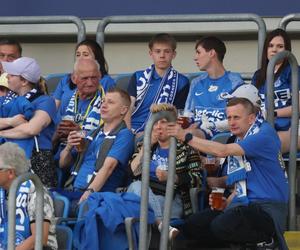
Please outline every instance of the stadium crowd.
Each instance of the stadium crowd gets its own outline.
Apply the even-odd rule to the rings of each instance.
[[[275,130],[266,121],[266,73],[269,60],[280,51],[291,50],[291,41],[284,30],[278,29],[269,32],[264,45],[261,67],[255,72],[251,84],[246,84],[239,73],[228,71],[223,65],[226,49],[225,43],[215,36],[202,37],[195,45],[195,62],[201,73],[191,81],[172,66],[172,61],[176,56],[176,40],[167,33],[156,34],[149,42],[149,54],[153,62],[148,68],[134,72],[126,89],[121,88],[108,73],[108,66],[100,46],[93,40],[84,40],[75,47],[75,60],[72,73],[64,75],[54,92],[49,94],[38,62],[33,58],[22,56],[22,47],[16,40],[2,38],[0,45],[0,249],[7,249],[7,200],[9,188],[13,180],[23,173],[30,171],[38,175],[44,186],[44,232],[43,239],[44,249],[59,249],[56,240],[53,199],[57,194],[66,197],[71,205],[69,216],[76,218],[80,204],[87,200],[89,207],[115,203],[115,194],[128,202],[132,194],[139,200],[141,193],[141,181],[143,149],[142,142],[145,126],[151,115],[160,111],[168,111],[178,118],[176,124],[163,119],[154,123],[151,140],[149,203],[154,213],[154,223],[161,232],[167,179],[169,146],[171,136],[177,137],[174,195],[171,218],[184,220],[184,224],[169,227],[169,239],[175,239],[179,233],[185,238],[196,240],[199,246],[216,247],[234,245],[250,245],[260,249],[288,249],[283,236],[287,216],[288,184],[285,168],[281,154],[289,151],[292,107],[291,67],[286,59],[278,62],[274,68],[275,79],[274,84]],[[36,197],[34,185],[31,181],[25,181],[17,191],[16,249],[34,249],[35,215],[34,205]],[[207,184],[205,209],[193,214],[189,189],[195,187],[200,188]],[[231,134],[226,144],[215,142],[213,138],[221,133]],[[215,189],[222,190],[221,206],[215,207],[213,197]],[[94,241],[86,240],[81,249],[90,249]],[[126,188],[126,194],[116,194],[116,190],[121,187]],[[212,160],[214,164],[206,164]]]

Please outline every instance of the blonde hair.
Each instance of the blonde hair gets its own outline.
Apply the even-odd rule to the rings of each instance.
[[[158,104],[152,104],[150,108],[150,110],[153,114],[156,113],[160,112],[161,111],[168,111],[173,112],[176,117],[177,115],[177,110],[175,106],[171,104],[167,103],[162,103]]]

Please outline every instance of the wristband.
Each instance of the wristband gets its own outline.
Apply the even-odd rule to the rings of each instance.
[[[91,193],[94,193],[96,191],[92,188],[88,188],[85,190]]]

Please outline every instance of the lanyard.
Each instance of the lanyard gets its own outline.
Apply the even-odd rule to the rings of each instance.
[[[97,96],[97,92],[89,103],[87,108],[83,116],[78,111],[78,92],[76,92],[75,99],[74,111],[75,115],[75,122],[77,123],[81,123],[81,125],[86,118],[89,113],[93,103],[94,103],[95,100]]]

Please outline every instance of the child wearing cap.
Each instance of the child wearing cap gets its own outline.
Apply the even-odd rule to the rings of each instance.
[[[3,94],[3,96],[0,96],[0,130],[5,129],[19,125],[19,123],[25,122],[32,118],[34,111],[34,107],[25,97],[21,96],[17,96],[14,92],[9,90],[8,84],[7,73],[3,73],[0,78],[0,95]],[[5,138],[0,138],[0,144],[7,141],[11,141],[17,143],[20,147],[24,149],[26,156],[28,159],[31,157],[33,146],[33,142],[29,143],[30,139],[24,140]]]
[[[0,77],[0,97],[5,96],[8,92],[9,91],[7,77],[7,73],[3,73]]]

